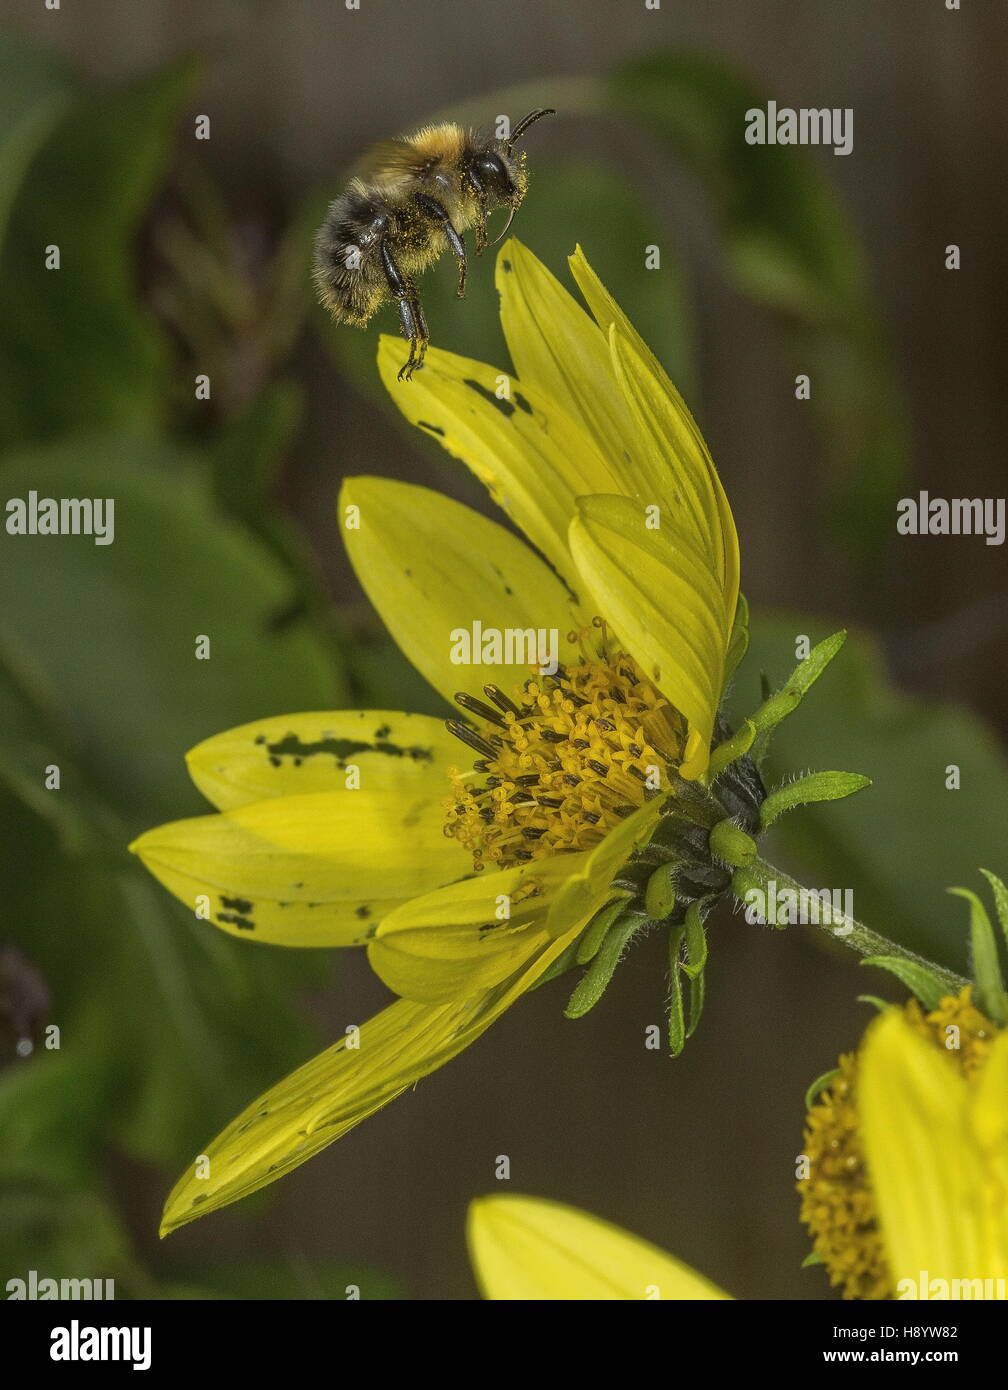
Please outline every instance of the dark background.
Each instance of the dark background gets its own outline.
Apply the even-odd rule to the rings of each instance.
[[[49,1171],[52,1146],[72,1149],[80,1078],[37,1079],[46,1056],[10,1062],[0,1112],[41,1117],[19,1124],[6,1177],[16,1218],[3,1276],[119,1271],[123,1291],[340,1297],[344,1270],[366,1293],[424,1298],[474,1297],[462,1236],[467,1201],[495,1187],[494,1159],[511,1157],[512,1189],[582,1205],[663,1245],[742,1298],[823,1298],[822,1272],[797,1268],[807,1249],[792,1181],[809,1081],[856,1043],[869,1012],[854,998],[866,990],[898,997],[898,986],[814,941],[810,930],[763,931],[724,910],[712,921],[708,1003],[700,1032],[677,1061],[643,1048],[644,1026],[662,1022],[666,965],[657,939],[637,946],[589,1017],[562,1018],[563,984],[533,993],[474,1048],[262,1197],[155,1243],[159,1202],[195,1144],[208,1138],[262,1087],[350,1022],[360,1022],[385,1001],[362,956],[280,964],[278,951],[225,942],[196,1001],[211,1000],[184,1063],[142,1064],[148,1050],[173,1054],[175,1023],[143,971],[185,996],[197,933],[147,890],[107,906],[103,893],[128,871],[116,858],[127,833],[199,809],[198,799],[135,766],[179,767],[187,744],[243,718],[347,699],[437,709],[384,643],[341,551],[333,500],[343,475],[360,471],[424,482],[487,509],[475,484],[382,402],[372,362],[377,330],[394,331],[391,315],[364,333],[331,329],[308,303],[309,235],[343,170],[371,142],[440,114],[556,104],[561,114],[528,139],[533,186],[514,230],[558,272],[579,240],[685,386],[731,498],[742,543],[743,587],[759,621],[736,707],[754,702],[761,665],[778,681],[793,663],[793,635],[862,630],[780,739],[781,774],[814,765],[870,772],[877,785],[861,799],[810,817],[778,842],[789,868],[844,886],[870,924],[953,963],[962,964],[963,917],[939,889],[958,881],[978,888],[976,866],[1007,874],[1003,688],[1008,650],[1006,551],[979,538],[896,538],[895,501],[922,488],[937,496],[1003,495],[1007,12],[997,3],[665,3],[647,12],[641,0],[362,0],[358,13],[337,3],[99,3],[7,6],[7,27],[63,54],[91,97],[195,54],[201,62],[164,125],[139,207],[121,228],[126,300],[142,314],[161,365],[144,387],[151,409],[143,419],[120,404],[10,415],[4,446],[30,481],[43,449],[78,448],[94,464],[100,430],[141,428],[149,442],[116,452],[120,466],[163,479],[150,431],[187,456],[207,460],[214,506],[293,590],[285,633],[319,646],[288,659],[263,643],[245,645],[250,668],[286,664],[279,690],[268,684],[178,716],[179,697],[169,676],[127,723],[129,770],[110,775],[94,720],[79,713],[115,697],[149,659],[129,624],[111,636],[100,676],[85,658],[54,659],[43,699],[25,674],[64,641],[58,621],[30,658],[31,635],[53,615],[15,616],[0,631],[20,719],[77,757],[125,834],[77,846],[4,763],[13,825],[9,936],[55,1001],[42,1020],[86,1013],[89,970],[119,971],[135,1006],[127,1029],[112,1004],[92,1030],[67,1028],[59,1066],[90,1047],[88,1144],[63,1171]],[[733,271],[729,243],[747,208],[745,163],[717,165],[717,117],[675,101],[700,53],[705,70],[741,76],[780,105],[854,107],[854,152],[801,151],[794,187],[809,177],[837,212],[840,245],[862,265],[854,289],[839,271],[789,297]],[[475,262],[465,305],[449,304],[451,266],[429,276],[433,341],[497,361],[490,261]],[[69,125],[54,124],[19,186],[11,235],[60,180],[58,146]],[[71,389],[84,352],[49,367],[15,328],[9,348],[26,388]],[[101,619],[87,578],[52,591],[79,605],[73,626]],[[83,876],[98,899],[92,937],[67,887]],[[107,956],[105,942],[138,933],[148,944],[142,960]],[[169,611],[176,586],[171,547],[151,593]],[[107,1069],[136,1050],[124,1083],[134,1110],[124,1114]],[[567,203],[550,186],[589,166],[585,195]],[[642,244],[662,246],[663,283],[644,283]],[[207,370],[216,385],[210,410],[190,399],[191,375]],[[213,971],[249,972],[228,999],[215,998]],[[98,1202],[115,1231],[104,1244],[81,1212]],[[98,186],[115,164],[103,160],[103,136],[88,146]],[[241,1082],[220,1083],[226,1047],[239,1057]],[[813,375],[813,401],[794,400],[794,374]],[[211,140],[192,140],[192,115],[211,115]],[[200,279],[197,250],[208,245],[219,274]],[[944,766],[964,768],[963,791],[944,790]],[[944,269],[944,246],[962,247],[962,270]],[[717,77],[722,113],[736,76]],[[806,252],[801,196],[794,244]],[[148,1130],[133,1112],[165,1112]]]

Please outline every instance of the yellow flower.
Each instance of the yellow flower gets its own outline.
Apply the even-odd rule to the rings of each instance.
[[[837,1073],[809,1109],[803,1148],[810,1161],[810,1175],[797,1184],[802,1196],[801,1215],[813,1235],[814,1249],[831,1279],[850,1298],[927,1297],[931,1279],[947,1282],[944,1297],[992,1295],[948,1293],[952,1280],[1008,1280],[1008,1034],[976,1008],[969,985],[957,997],[947,996],[926,1013],[915,999],[886,1013],[871,1026],[857,1055],[842,1056]]]
[[[399,410],[473,471],[499,505],[549,562],[583,619],[599,613],[613,626],[635,663],[688,724],[681,775],[699,778],[706,768],[739,590],[739,548],[732,513],[698,426],[664,371],[597,277],[579,248],[570,259],[570,270],[592,314],[591,318],[522,243],[510,240],[498,256],[497,275],[502,325],[516,374],[435,349],[429,350],[424,370],[409,383],[396,380],[405,353],[400,339],[382,339],[378,367]],[[386,577],[377,573],[364,585],[408,654],[433,678],[437,659],[444,661],[443,635],[431,647],[400,610],[398,631],[377,592]]]
[[[220,813],[158,827],[131,846],[165,887],[220,928],[250,940],[290,946],[367,946],[370,964],[400,999],[254,1102],[211,1143],[167,1199],[163,1231],[245,1196],[308,1158],[471,1043],[519,996],[567,960],[590,922],[616,923],[622,944],[647,915],[642,907],[620,917],[654,866],[629,885],[615,877],[651,837],[673,785],[704,778],[728,662],[738,597],[738,546],[730,511],[698,429],[672,385],[579,253],[570,261],[594,322],[525,249],[510,241],[498,262],[503,319],[516,377],[433,349],[411,384],[396,381],[404,346],[383,341],[379,360],[388,388],[407,415],[468,463],[544,558],[502,526],[428,489],[371,478],[347,480],[339,508],[351,562],[391,634],[432,686],[471,718],[450,722],[392,711],[302,714],[261,720],[205,741],[187,757],[191,777]]]
[[[879,1019],[869,1032],[862,1057],[859,1101],[865,1151],[896,1298],[1007,1299],[1008,1295],[1008,1032],[1000,1030],[991,1046],[989,1056],[972,1081],[945,1056],[928,1045],[894,1012]]]
[[[609,1301],[618,1300],[723,1300],[730,1297],[687,1266],[647,1242],[579,1210],[553,1202],[518,1196],[495,1196],[471,1202],[467,1230],[470,1255],[482,1293],[489,1300]]]

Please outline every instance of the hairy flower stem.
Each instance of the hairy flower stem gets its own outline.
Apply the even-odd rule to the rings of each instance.
[[[865,956],[896,956],[923,966],[946,985],[950,994],[958,993],[968,982],[964,977],[877,933],[847,914],[836,912],[827,913],[812,913],[815,920],[810,923],[850,948]],[[755,889],[762,893],[764,902],[768,901],[771,882],[775,885],[777,895],[794,894],[799,902],[817,902],[817,895],[804,887],[789,875],[758,857],[742,868],[737,869],[732,880],[732,890],[736,898],[746,906],[754,901],[746,896]],[[770,926],[786,927],[791,923],[774,921],[767,919]]]

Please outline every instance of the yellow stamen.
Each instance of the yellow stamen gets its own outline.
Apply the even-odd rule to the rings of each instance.
[[[607,654],[604,628],[601,653],[593,658],[582,649],[583,660],[552,675],[531,677],[511,699],[493,685],[484,689],[496,710],[466,694],[456,698],[465,710],[487,716],[478,732],[454,722],[448,727],[477,752],[484,754],[469,772],[452,772],[453,795],[447,806],[445,832],[471,851],[476,871],[489,865],[505,868],[552,855],[589,849],[647,800],[669,789],[669,771],[681,761],[685,731],[682,719],[641,672],[632,658],[622,652]]]

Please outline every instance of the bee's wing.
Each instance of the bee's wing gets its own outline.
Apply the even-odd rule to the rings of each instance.
[[[418,152],[416,145],[404,139],[395,138],[381,141],[370,147],[352,166],[350,175],[367,183],[397,178],[415,173],[424,158]]]

